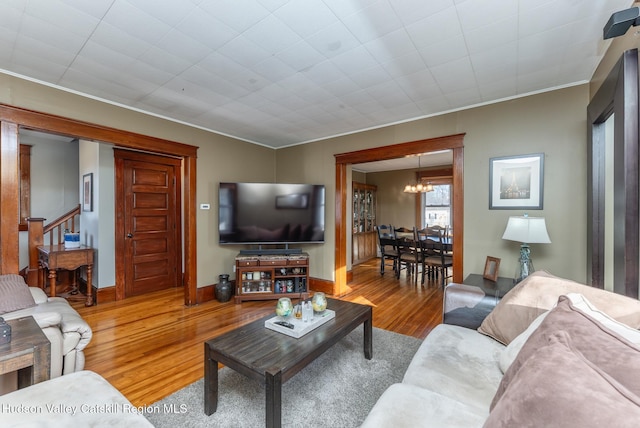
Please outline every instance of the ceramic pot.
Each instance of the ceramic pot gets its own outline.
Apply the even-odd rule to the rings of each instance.
[[[216,299],[220,302],[226,302],[230,300],[232,293],[232,287],[229,281],[229,274],[223,274],[219,276],[219,281],[215,288],[215,293]]]

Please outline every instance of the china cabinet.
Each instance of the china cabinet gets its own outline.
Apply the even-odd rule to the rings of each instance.
[[[377,190],[377,186],[357,182],[353,182],[353,222],[352,245],[352,263],[357,264],[370,259],[376,257],[377,253],[376,218]]]

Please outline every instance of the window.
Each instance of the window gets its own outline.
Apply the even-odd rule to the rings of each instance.
[[[451,207],[451,184],[433,184],[434,191],[423,193],[422,199],[422,227],[437,225],[444,227],[448,227],[452,226],[451,221],[452,216]]]

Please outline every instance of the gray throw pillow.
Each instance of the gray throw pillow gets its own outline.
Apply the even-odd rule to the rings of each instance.
[[[13,274],[0,275],[0,315],[10,312],[35,306],[36,304],[27,284],[26,284],[21,276]]]

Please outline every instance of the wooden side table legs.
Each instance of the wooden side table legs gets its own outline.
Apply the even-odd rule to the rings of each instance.
[[[48,274],[50,290],[50,296],[55,298],[56,294],[56,285],[57,271],[54,269],[49,269],[49,274]]]
[[[93,300],[92,289],[92,265],[87,265],[87,289],[85,306],[92,306],[94,302]]]

